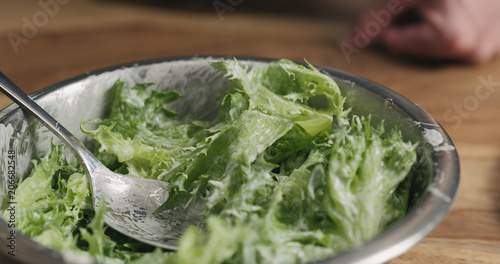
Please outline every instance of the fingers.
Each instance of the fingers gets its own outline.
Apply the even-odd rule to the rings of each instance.
[[[421,9],[422,20],[418,23],[411,24],[401,27],[391,26],[386,28],[382,33],[379,39],[382,44],[395,53],[424,58],[455,60],[467,62],[475,64],[488,60],[496,53],[497,45],[497,41],[492,38],[492,34],[486,34],[482,31],[478,31],[478,26],[465,19],[457,11],[453,14],[448,14],[431,9]]]
[[[380,36],[384,29],[392,24],[396,17],[403,13],[414,5],[416,1],[408,0],[376,0],[359,15],[357,20],[351,30],[343,37],[342,42],[346,43],[359,49],[361,49],[379,40]]]
[[[396,53],[409,55],[422,56],[427,58],[432,57],[446,58],[448,56],[442,52],[448,53],[442,41],[440,41],[442,37],[438,31],[428,23],[421,23],[400,27],[392,27],[386,29],[380,39],[380,42],[390,50]]]
[[[402,54],[425,58],[465,61],[465,62],[476,63],[487,61],[497,54],[500,47],[500,18],[498,14],[500,10],[500,0],[484,0],[480,2],[473,0],[374,0],[370,6],[361,14],[349,34],[344,37],[341,46],[348,54],[357,53],[362,49],[375,42],[380,42],[390,50]],[[415,14],[417,19],[408,19],[407,14]],[[406,23],[400,24],[401,18],[406,19]],[[350,45],[342,45],[346,43]]]
[[[473,64],[477,64],[485,62],[496,56],[499,52],[500,40],[497,32],[497,36],[485,35],[480,39],[476,49],[472,52],[467,55],[469,56],[464,56],[464,61]],[[488,39],[492,37],[495,39]]]

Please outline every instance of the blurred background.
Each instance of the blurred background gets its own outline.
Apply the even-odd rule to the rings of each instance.
[[[460,191],[451,213],[435,231],[415,247],[391,263],[493,263],[500,258],[500,94],[500,59],[496,58],[477,65],[449,62],[440,63],[397,56],[378,46],[364,48],[348,56],[340,49],[339,42],[344,34],[352,29],[356,17],[370,0],[301,0],[252,1],[248,0],[191,0],[179,1],[157,0],[46,0],[34,1],[22,0],[10,1],[2,0],[0,4],[0,70],[26,92],[30,93],[71,77],[100,68],[133,61],[174,56],[207,55],[234,55],[283,58],[299,61],[306,59],[313,64],[339,69],[375,81],[400,93],[424,108],[442,124],[456,144],[462,163],[462,179]],[[12,102],[4,96],[0,95],[0,110]]]
[[[55,0],[35,1],[0,1],[0,30],[1,70],[27,92],[34,91],[61,80],[91,70],[126,62],[163,57],[190,55],[241,55],[291,59],[301,61],[306,58],[313,63],[349,70],[349,66],[343,57],[336,39],[345,31],[350,20],[366,0],[346,1],[333,0],[301,1],[245,1],[241,0],[223,1],[204,1],[198,0],[176,1],[148,0],[144,1],[124,0]],[[1,106],[5,106],[7,100],[2,96]]]

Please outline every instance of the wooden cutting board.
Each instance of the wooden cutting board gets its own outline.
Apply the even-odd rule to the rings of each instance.
[[[455,143],[460,156],[462,174],[459,192],[451,212],[431,234],[410,250],[390,263],[500,263],[500,58],[481,65],[433,64],[405,60],[379,50],[364,49],[358,54],[353,54],[349,63],[336,42],[343,32],[348,29],[354,8],[345,4],[339,7],[339,1],[310,3],[301,11],[302,1],[291,1],[293,9],[288,10],[287,5],[275,6],[271,12],[261,12],[267,5],[261,1],[248,8],[243,4],[220,15],[213,6],[202,1],[188,1],[202,6],[198,8],[181,6],[156,5],[151,1],[144,5],[117,1],[72,1],[60,6],[55,14],[37,22],[33,19],[44,11],[36,1],[3,1],[0,5],[0,44],[0,69],[28,93],[33,92],[54,83],[91,70],[126,62],[154,58],[187,55],[243,55],[290,59],[300,61],[305,58],[311,63],[339,69],[376,81],[402,94],[425,109],[443,125]],[[29,36],[23,36],[23,27],[30,23],[37,23],[36,32]],[[12,42],[12,33],[25,37],[21,42]],[[1,109],[11,102],[4,96],[0,96]],[[489,91],[486,97],[485,83],[489,83]]]

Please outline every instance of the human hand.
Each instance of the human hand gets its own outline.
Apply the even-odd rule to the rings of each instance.
[[[494,0],[374,0],[367,10],[360,15],[353,31],[341,43],[341,49],[345,45],[343,50],[345,55],[347,44],[359,50],[372,43],[379,42],[393,52],[400,54],[434,59],[455,60],[471,63],[479,63],[489,60],[498,53],[500,46],[500,1]],[[398,23],[409,14],[414,14],[416,19],[402,24]]]

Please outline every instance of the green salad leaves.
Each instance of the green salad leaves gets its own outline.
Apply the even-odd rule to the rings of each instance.
[[[190,226],[180,241],[178,252],[168,252],[137,242],[110,229],[103,222],[104,206],[94,211],[91,204],[88,184],[79,165],[68,163],[60,146],[53,145],[49,154],[36,162],[31,175],[18,184],[18,230],[38,242],[61,251],[75,251],[92,256],[100,262],[116,259],[129,263],[302,263],[322,259],[370,240],[403,216],[407,212],[410,182],[407,176],[416,160],[416,144],[403,141],[401,132],[394,128],[387,131],[383,123],[373,127],[369,117],[352,116],[344,106],[344,99],[335,81],[310,65],[304,66],[286,60],[245,68],[235,61],[222,60],[211,64],[216,70],[224,73],[231,82],[229,89],[220,96],[220,109],[215,119],[209,122],[190,118],[180,121],[167,105],[183,96],[176,92],[149,91],[150,82],[127,87],[119,80],[113,88],[114,96],[109,118],[92,120],[82,123],[81,130],[97,141],[96,155],[110,169],[129,176],[157,179],[169,182],[170,196],[157,211],[187,206],[200,200],[205,202],[206,231]],[[97,129],[88,129],[89,124],[95,124]]]

